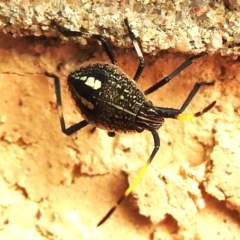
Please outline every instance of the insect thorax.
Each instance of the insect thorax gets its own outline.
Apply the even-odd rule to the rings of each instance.
[[[68,78],[68,86],[76,105],[84,118],[93,125],[111,131],[119,132],[136,131],[136,116],[140,108],[145,101],[145,97],[134,81],[129,78],[121,69],[114,65],[106,63],[90,63],[84,65],[78,70],[70,74]]]

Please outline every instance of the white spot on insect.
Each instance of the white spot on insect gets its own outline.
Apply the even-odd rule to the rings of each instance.
[[[101,88],[101,81],[98,81],[100,80],[93,78],[95,77],[88,77],[85,83],[87,85],[91,87],[96,90],[97,89]]]
[[[124,98],[124,96],[122,95],[120,95],[120,99],[123,100]]]
[[[86,82],[84,83],[87,85],[91,87],[95,86],[94,85],[95,79],[94,77],[88,77]]]
[[[98,89],[101,88],[101,81],[100,81],[96,79],[95,82],[93,89],[94,87],[94,89]]]
[[[85,99],[86,98],[81,97],[80,99],[81,99],[82,104],[89,108],[89,109],[93,110],[94,109],[94,105],[90,102]]]
[[[87,78],[87,76],[84,76],[80,77],[80,80],[85,81]]]
[[[77,75],[74,76],[75,79],[79,79],[79,76]]]

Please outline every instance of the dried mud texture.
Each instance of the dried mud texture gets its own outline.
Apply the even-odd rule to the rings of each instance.
[[[202,117],[187,121],[167,120],[159,132],[161,139],[161,147],[148,171],[131,195],[106,223],[97,229],[96,224],[113,205],[146,161],[153,148],[153,140],[151,134],[146,131],[140,134],[118,134],[113,138],[109,138],[104,130],[97,130],[91,134],[91,125],[68,137],[61,132],[54,94],[53,81],[43,74],[46,71],[59,75],[61,79],[64,115],[68,126],[82,120],[69,95],[66,84],[67,74],[84,62],[90,60],[109,61],[100,45],[94,43],[85,47],[74,44],[61,44],[57,39],[31,38],[13,38],[8,35],[0,35],[0,92],[1,97],[0,116],[0,239],[32,239],[37,240],[64,239],[140,239],[209,239],[237,239],[240,234],[239,219],[239,196],[238,177],[240,173],[239,164],[239,99],[240,65],[239,61],[217,55],[205,56],[197,60],[171,82],[148,97],[155,105],[169,107],[179,108],[197,81],[215,81],[215,85],[202,88],[186,110],[186,114],[199,111],[213,101],[217,101],[216,107]],[[187,55],[161,52],[155,56],[145,56],[146,66],[138,85],[144,90],[169,73],[184,61]],[[116,55],[120,67],[133,77],[139,61],[134,50],[117,49]]]
[[[52,19],[62,22],[64,26],[74,30],[84,29],[88,32],[101,34],[110,39],[115,46],[128,46],[131,44],[124,40],[125,33],[123,19],[128,18],[136,36],[140,38],[142,47],[145,52],[156,53],[160,50],[171,49],[182,52],[193,53],[197,53],[204,51],[226,55],[232,55],[239,56],[240,30],[240,2],[233,0],[218,1],[212,0],[176,0],[172,1],[162,0],[131,0],[127,1],[123,0],[116,1],[90,0],[53,0],[49,1],[41,0],[23,0],[19,1],[13,0],[0,2],[0,30],[5,33],[10,33],[14,36],[20,36],[33,35],[37,36],[44,35],[57,35],[50,25]],[[75,39],[82,44],[86,44],[86,39]]]

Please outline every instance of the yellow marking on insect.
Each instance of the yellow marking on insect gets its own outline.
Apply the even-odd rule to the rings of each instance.
[[[86,98],[80,97],[82,104],[89,108],[89,109],[93,110],[94,109],[94,105],[90,102],[85,99]]]
[[[123,201],[132,191],[141,179],[147,170],[147,169],[150,164],[152,160],[152,158],[151,156],[148,160],[140,170],[140,171],[137,176],[134,180],[126,190],[122,196],[121,196],[117,202],[108,212],[97,225],[98,226],[102,225],[112,214],[116,209]]]
[[[101,81],[98,81],[100,80],[93,78],[95,77],[88,77],[85,83],[87,85],[93,88],[93,89],[97,89],[101,88]]]
[[[196,117],[192,114],[188,115],[180,115],[176,116],[176,119],[181,120],[189,120],[194,118]]]
[[[179,115],[175,116],[176,119],[181,120],[188,120],[193,119],[193,118],[202,116],[203,114],[207,112],[211,109],[213,108],[216,103],[216,101],[213,101],[213,102],[203,109],[203,110],[193,114],[185,115]]]
[[[150,163],[149,160],[141,169],[137,176],[127,189],[124,194],[127,197],[132,191],[136,186],[140,180],[141,180],[147,169]]]
[[[120,99],[123,100],[124,98],[124,96],[122,95],[120,95]]]

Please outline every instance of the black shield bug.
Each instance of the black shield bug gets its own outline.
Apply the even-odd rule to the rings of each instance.
[[[144,68],[145,64],[141,50],[135,36],[130,27],[127,18],[124,21],[127,27],[129,35],[140,61],[135,75],[132,79],[118,67],[116,60],[108,40],[100,35],[94,34],[89,34],[70,30],[61,26],[55,21],[52,22],[65,37],[90,37],[100,41],[112,63],[106,63],[100,62],[83,64],[79,69],[73,72],[68,76],[67,83],[73,99],[84,120],[71,126],[66,128],[64,118],[62,112],[62,104],[59,78],[55,75],[51,73],[46,73],[47,76],[53,78],[62,132],[68,135],[72,134],[89,124],[104,129],[108,131],[109,136],[114,136],[115,132],[141,132],[145,130],[150,131],[153,137],[154,143],[154,147],[150,156],[136,178],[130,185],[116,203],[100,221],[97,226],[99,226],[107,220],[118,206],[132,191],[144,174],[160,147],[160,139],[157,131],[163,123],[165,118],[171,118],[180,120],[191,119],[200,116],[211,109],[215,105],[216,101],[213,102],[201,111],[191,115],[179,115],[184,111],[200,88],[200,87],[213,85],[215,82],[200,82],[196,83],[180,109],[168,108],[153,106],[152,102],[146,100],[146,95],[154,92],[169,82],[175,76],[190,65],[191,65],[193,60],[204,55],[203,53],[190,57],[168,76],[162,79],[148,89],[142,92],[136,84]]]

